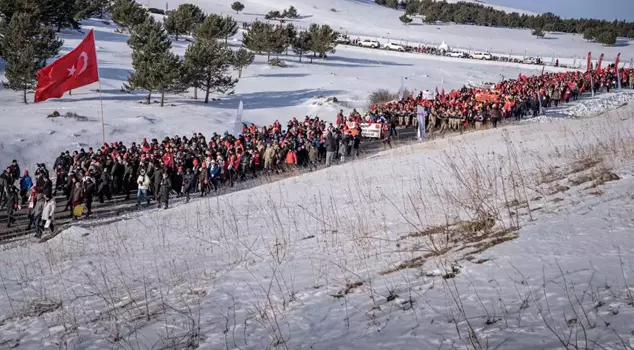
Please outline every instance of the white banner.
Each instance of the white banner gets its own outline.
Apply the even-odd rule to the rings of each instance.
[[[241,101],[240,100],[239,104],[236,118],[234,122],[233,129],[233,136],[237,138],[242,132],[242,124],[243,106],[243,102]]]
[[[381,139],[382,124],[378,123],[361,123],[359,125],[361,129],[361,135],[364,137]]]
[[[423,93],[423,99],[428,100],[432,100],[434,99],[434,95],[431,91],[427,90],[424,90]]]
[[[425,110],[423,106],[418,105],[417,108],[418,129],[417,135],[420,142],[421,141],[425,138],[425,124],[426,114]]]

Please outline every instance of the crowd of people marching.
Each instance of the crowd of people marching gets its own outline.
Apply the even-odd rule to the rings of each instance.
[[[52,222],[55,209],[55,196],[60,192],[67,198],[64,210],[68,210],[74,218],[91,215],[94,199],[102,203],[116,194],[124,195],[127,201],[136,190],[137,206],[148,205],[154,199],[160,207],[168,208],[170,195],[183,196],[188,202],[191,194],[197,192],[204,196],[216,191],[222,185],[233,187],[236,181],[242,181],[265,174],[294,171],[300,167],[314,169],[320,162],[328,166],[336,162],[343,162],[358,158],[361,141],[360,128],[349,128],[347,124],[332,125],[318,118],[307,117],[303,120],[292,119],[284,127],[277,121],[270,126],[259,128],[254,125],[243,125],[242,133],[236,137],[228,134],[221,135],[214,133],[209,139],[200,133],[195,133],[190,137],[177,135],[160,140],[152,139],[126,145],[121,142],[105,143],[100,147],[61,152],[53,164],[55,183],[51,180],[49,171],[44,164],[38,164],[34,184],[27,170],[22,177],[16,160],[2,175],[2,196],[0,204],[7,207],[8,227],[15,223],[15,212],[28,203],[29,213],[29,229],[36,228],[36,238],[41,236],[43,228],[54,228],[46,222]],[[21,193],[18,200],[18,190],[14,185],[19,178]],[[349,118],[357,118],[354,111]]]
[[[604,69],[586,72],[551,73],[502,81],[491,90],[465,87],[459,90],[437,93],[430,99],[423,98],[423,94],[404,96],[401,100],[375,105],[363,115],[355,110],[346,117],[341,110],[334,125],[317,118],[292,119],[284,126],[277,121],[270,126],[243,125],[242,134],[235,136],[214,134],[207,138],[199,132],[190,137],[177,135],[160,140],[152,139],[126,145],[121,142],[105,143],[100,147],[61,152],[53,164],[54,183],[45,164],[38,164],[34,182],[27,169],[22,174],[16,159],[0,176],[0,206],[7,209],[7,227],[16,223],[16,212],[25,206],[29,209],[27,230],[34,228],[39,238],[46,229],[54,231],[55,197],[60,192],[66,199],[64,209],[75,218],[91,215],[94,199],[102,203],[118,193],[128,200],[136,193],[137,206],[149,205],[153,199],[161,208],[168,208],[170,195],[183,196],[188,202],[191,194],[197,192],[205,196],[217,191],[220,186],[234,186],[235,182],[272,173],[294,171],[299,167],[314,168],[321,163],[329,166],[334,163],[358,158],[362,142],[360,123],[377,123],[381,125],[381,136],[385,147],[391,147],[390,139],[396,134],[396,126],[417,126],[418,106],[422,106],[426,130],[431,138],[437,133],[497,126],[502,119],[511,118],[520,119],[527,115],[537,116],[541,110],[577,99],[582,93],[590,91],[608,91],[617,85],[617,73],[612,65]],[[634,72],[630,69],[619,69],[621,84],[628,87],[634,80]]]

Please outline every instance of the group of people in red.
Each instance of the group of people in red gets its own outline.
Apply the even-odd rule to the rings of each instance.
[[[599,68],[585,72],[573,71],[554,73],[544,73],[533,76],[520,75],[515,79],[503,80],[491,88],[465,86],[458,90],[436,92],[433,98],[425,99],[422,91],[417,95],[409,95],[399,100],[373,105],[365,120],[390,120],[397,116],[397,125],[406,126],[416,126],[418,106],[422,106],[425,120],[425,129],[433,135],[434,131],[462,131],[470,127],[477,129],[486,126],[496,127],[502,119],[511,118],[520,119],[530,115],[534,117],[542,113],[545,108],[557,108],[562,104],[578,99],[580,95],[591,91],[595,93],[607,92],[618,87],[631,88],[634,83],[634,70],[630,68],[617,68],[613,65],[603,68]]]

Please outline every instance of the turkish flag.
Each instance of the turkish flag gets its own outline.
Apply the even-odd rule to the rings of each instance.
[[[37,84],[35,92],[35,103],[40,102],[52,98],[61,98],[65,92],[99,81],[99,77],[95,45],[94,34],[92,29],[81,43],[73,50],[49,65],[40,70],[37,75]]]

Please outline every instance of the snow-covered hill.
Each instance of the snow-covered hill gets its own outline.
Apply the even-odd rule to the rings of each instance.
[[[456,3],[460,2],[477,4],[489,7],[491,7],[497,10],[503,11],[509,13],[515,12],[520,14],[533,15],[537,15],[537,13],[520,9],[513,8],[492,4],[491,4],[485,1],[479,0],[444,0],[450,3]]]
[[[476,132],[385,152],[367,161],[351,163],[237,193],[197,201],[165,211],[149,211],[103,227],[73,227],[47,243],[4,245],[0,254],[0,343],[10,348],[31,349],[124,347],[128,348],[275,349],[534,349],[585,348],[585,343],[615,349],[632,344],[631,321],[634,316],[632,225],[634,177],[632,138],[634,108],[619,113],[582,120],[563,120]]]
[[[295,6],[302,18],[292,22],[300,26],[306,27],[311,23],[328,24],[342,33],[346,33],[352,36],[379,38],[407,42],[439,45],[444,40],[449,46],[505,54],[513,53],[522,55],[561,58],[584,60],[588,52],[592,51],[597,58],[600,53],[605,53],[605,60],[612,62],[618,53],[622,53],[622,61],[627,62],[634,56],[634,47],[628,39],[620,39],[614,47],[604,47],[597,43],[589,43],[580,36],[560,33],[548,33],[545,39],[538,39],[532,35],[530,30],[482,27],[478,26],[445,24],[431,25],[423,24],[421,18],[415,18],[413,24],[406,26],[401,23],[398,17],[403,14],[403,10],[396,10],[377,5],[371,0],[244,0],[245,9],[239,15],[230,9],[232,1],[218,0],[173,0],[169,2],[169,8],[174,8],[183,3],[194,3],[207,11],[231,15],[240,21],[264,20],[265,14],[271,10],[282,10],[291,6]],[[156,7],[163,8],[165,2],[154,0]]]

